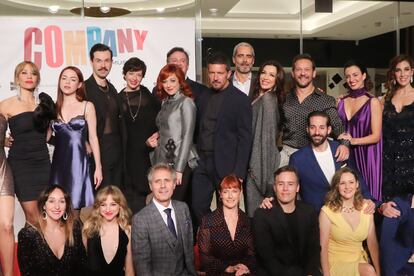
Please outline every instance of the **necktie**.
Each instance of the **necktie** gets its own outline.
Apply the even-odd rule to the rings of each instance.
[[[167,226],[170,231],[174,236],[175,237],[177,238],[177,234],[174,226],[174,223],[171,216],[171,210],[172,212],[171,208],[168,208],[163,211],[167,214]]]

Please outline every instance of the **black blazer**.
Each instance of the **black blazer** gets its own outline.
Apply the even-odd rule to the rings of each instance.
[[[292,249],[293,246],[291,233],[288,228],[287,220],[279,203],[275,201],[272,209],[257,209],[254,215],[252,225],[257,263],[258,271],[257,275],[270,276],[286,276],[321,275],[320,264],[320,244],[318,218],[314,208],[310,205],[296,200],[296,209],[299,229],[299,266],[292,265],[298,261],[294,251]]]
[[[247,171],[250,156],[252,141],[252,110],[249,98],[239,90],[230,84],[227,88],[219,93],[224,93],[224,98],[220,107],[219,114],[217,119],[214,137],[214,158],[216,170],[220,178],[222,178],[234,172],[239,177],[244,179]],[[210,97],[200,97],[200,109],[205,111]],[[204,112],[200,118],[200,123],[203,120]]]

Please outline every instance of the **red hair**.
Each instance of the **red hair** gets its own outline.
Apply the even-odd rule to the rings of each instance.
[[[242,184],[238,177],[234,174],[230,174],[230,175],[224,177],[221,182],[220,185],[220,191],[222,191],[225,189],[229,189],[233,188],[237,189],[242,190]]]
[[[185,78],[184,74],[180,68],[177,65],[173,64],[167,64],[161,69],[157,79],[156,92],[157,97],[161,100],[162,100],[168,97],[169,95],[164,91],[163,87],[162,82],[172,75],[176,76],[179,82],[180,86],[180,91],[186,96],[192,98],[192,94],[190,86],[185,82]]]
[[[61,72],[59,76],[59,80],[57,93],[56,110],[58,115],[62,116],[61,111],[63,104],[63,93],[60,87],[60,81],[64,72],[67,70],[71,70],[75,72],[81,84],[81,87],[77,89],[76,94],[76,99],[80,102],[81,102],[86,99],[85,98],[85,87],[83,75],[81,71],[77,67],[71,66],[66,66]]]

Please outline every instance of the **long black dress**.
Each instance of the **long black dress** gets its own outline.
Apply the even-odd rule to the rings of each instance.
[[[391,99],[387,99],[384,106],[383,119],[383,199],[388,201],[397,196],[402,197],[414,192],[414,103],[403,107],[400,113],[397,113],[394,106],[391,102]]]
[[[126,165],[126,175],[123,187],[123,191],[133,214],[145,207],[145,198],[150,192],[147,177],[148,170],[151,166],[149,155],[151,148],[148,147],[145,142],[157,129],[155,122],[156,117],[160,108],[160,104],[157,100],[146,87],[141,85],[139,90],[127,92],[123,90],[118,94],[122,103],[122,111],[125,122],[127,135],[125,159]]]
[[[9,125],[13,139],[13,143],[10,149],[8,157],[8,161],[14,176],[15,191],[19,201],[29,201],[36,200],[41,192],[49,183],[50,169],[50,160],[46,143],[46,131],[42,132],[36,129],[34,119],[34,112],[24,112],[9,118]]]
[[[125,260],[127,252],[127,246],[129,241],[128,237],[124,231],[119,227],[119,234],[118,247],[115,255],[112,260],[108,264],[105,259],[101,243],[101,239],[99,235],[97,235],[92,238],[88,239],[87,244],[87,255],[88,259],[87,263],[88,269],[88,275],[105,276],[124,276],[125,274],[124,270]]]
[[[76,223],[73,230],[74,242],[74,246],[65,245],[64,252],[60,259],[55,255],[37,229],[29,225],[22,229],[20,231],[18,235],[18,248],[17,252],[20,271],[22,276],[28,275],[41,276],[70,276],[75,275],[79,276],[86,275],[85,271],[86,259],[86,253],[82,241],[80,226]]]

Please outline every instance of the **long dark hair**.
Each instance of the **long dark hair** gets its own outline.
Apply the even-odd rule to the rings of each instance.
[[[370,91],[373,87],[373,83],[369,74],[368,73],[367,67],[361,62],[357,60],[350,60],[346,62],[344,66],[344,73],[346,69],[350,67],[355,66],[360,70],[362,74],[366,73],[366,77],[364,81],[364,86],[366,90]],[[345,87],[348,89],[350,89],[350,88],[347,83],[345,83]]]
[[[412,57],[408,55],[402,54],[404,55],[400,55],[396,56],[390,60],[389,67],[387,73],[387,80],[385,84],[387,91],[386,97],[387,99],[391,99],[394,95],[396,91],[400,88],[398,83],[395,78],[395,73],[396,67],[399,63],[404,61],[408,62],[412,70],[414,67],[414,62]]]
[[[81,84],[81,87],[76,90],[76,99],[80,102],[82,102],[85,98],[85,88],[83,75],[81,71],[77,67],[71,66],[66,66],[61,72],[59,76],[59,80],[57,92],[56,110],[58,115],[62,116],[61,111],[63,103],[64,96],[63,95],[62,89],[60,87],[60,81],[63,74],[66,70],[71,70],[75,72]]]
[[[255,82],[254,86],[254,90],[252,98],[252,100],[256,99],[259,96],[261,88],[260,85],[260,76],[265,66],[272,66],[276,67],[277,74],[276,75],[276,83],[272,90],[268,93],[274,93],[277,97],[279,106],[280,106],[284,103],[286,95],[284,88],[285,80],[285,74],[284,70],[282,66],[278,61],[274,60],[266,60],[260,67],[258,71],[258,75]]]

